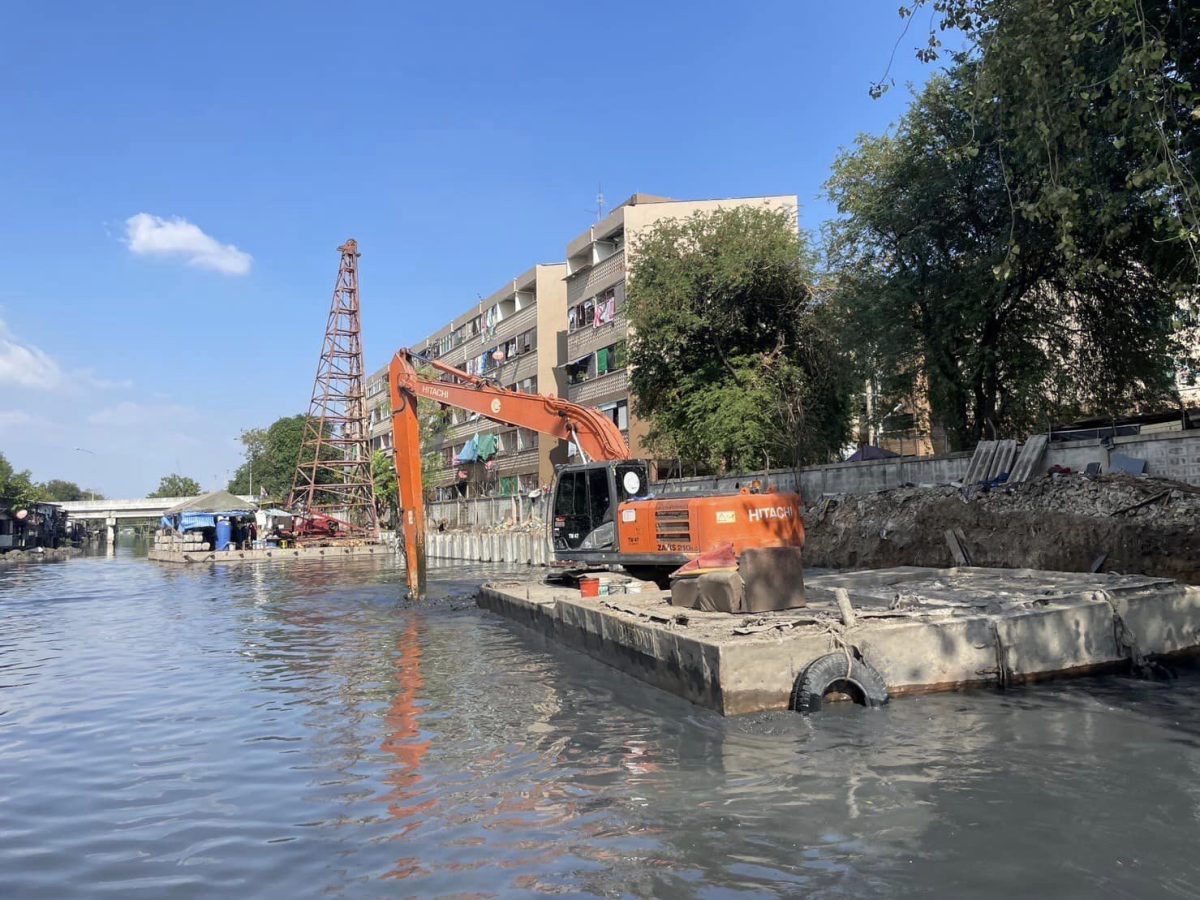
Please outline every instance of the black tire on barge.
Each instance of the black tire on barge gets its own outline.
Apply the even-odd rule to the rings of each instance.
[[[792,710],[804,713],[818,712],[829,697],[847,698],[865,707],[878,707],[888,703],[888,690],[878,671],[861,659],[853,659],[843,652],[835,652],[818,658],[809,664],[795,681],[790,704]]]

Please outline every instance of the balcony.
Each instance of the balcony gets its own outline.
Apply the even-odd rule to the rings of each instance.
[[[622,369],[568,387],[568,399],[572,402],[590,405],[596,405],[626,398],[629,393],[628,369]]]
[[[536,326],[537,322],[536,304],[533,304],[507,317],[496,324],[494,335],[485,338],[487,347],[491,347]]]
[[[575,277],[568,277],[567,297],[569,307],[624,279],[625,273],[625,252],[623,248]]]
[[[515,453],[510,453],[496,457],[493,471],[503,475],[535,473],[539,470],[539,455],[537,447]]]
[[[624,308],[618,310],[613,320],[598,327],[588,324],[568,334],[567,343],[567,361],[573,362],[602,348],[608,346],[626,338],[628,331],[628,321]]]

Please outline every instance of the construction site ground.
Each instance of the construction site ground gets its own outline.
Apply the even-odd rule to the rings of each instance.
[[[1019,485],[1000,486],[987,492],[950,486],[901,488],[868,495],[809,499],[805,512],[807,565],[840,569],[873,568],[901,565],[946,566],[957,563],[946,532],[957,532],[970,563],[980,566],[1086,572],[1096,566],[1100,571],[1157,575],[1200,585],[1200,487],[1159,478],[1116,474],[1089,478],[1081,475],[1043,476]]]
[[[849,666],[868,664],[878,673],[891,696],[985,685],[999,686],[1047,677],[1150,665],[1154,660],[1194,652],[1200,644],[1200,589],[1162,577],[969,567],[943,568],[902,567],[878,570],[814,575],[807,578],[808,607],[748,616],[683,609],[669,604],[669,592],[655,590],[586,598],[575,589],[543,583],[540,578],[483,585],[477,604],[660,688],[727,715],[790,708],[797,681],[812,662],[830,654],[846,654]],[[847,589],[856,617],[847,627],[833,597],[836,588]]]

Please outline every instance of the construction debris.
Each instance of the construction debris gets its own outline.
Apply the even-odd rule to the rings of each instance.
[[[1086,572],[1103,552],[1106,571],[1146,573],[1200,584],[1200,487],[1160,478],[1114,474],[1088,478],[1079,475],[1044,477],[1021,484],[1002,484],[969,497],[956,487],[902,488],[869,495],[828,498],[806,512],[806,558],[809,565],[843,569],[911,565],[972,565]]]

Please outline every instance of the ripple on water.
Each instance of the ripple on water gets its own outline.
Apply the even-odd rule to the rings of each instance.
[[[487,573],[480,566],[435,571],[430,604],[400,604],[402,573],[383,560],[214,569],[173,569],[122,556],[0,570],[0,895],[14,897],[211,895],[612,893],[686,895],[698,892],[995,895],[1059,892],[1072,895],[1195,896],[1198,891],[1200,678],[1190,673],[1168,687],[1118,678],[903,701],[875,713],[845,707],[816,718],[771,713],[726,721],[454,601]]]

